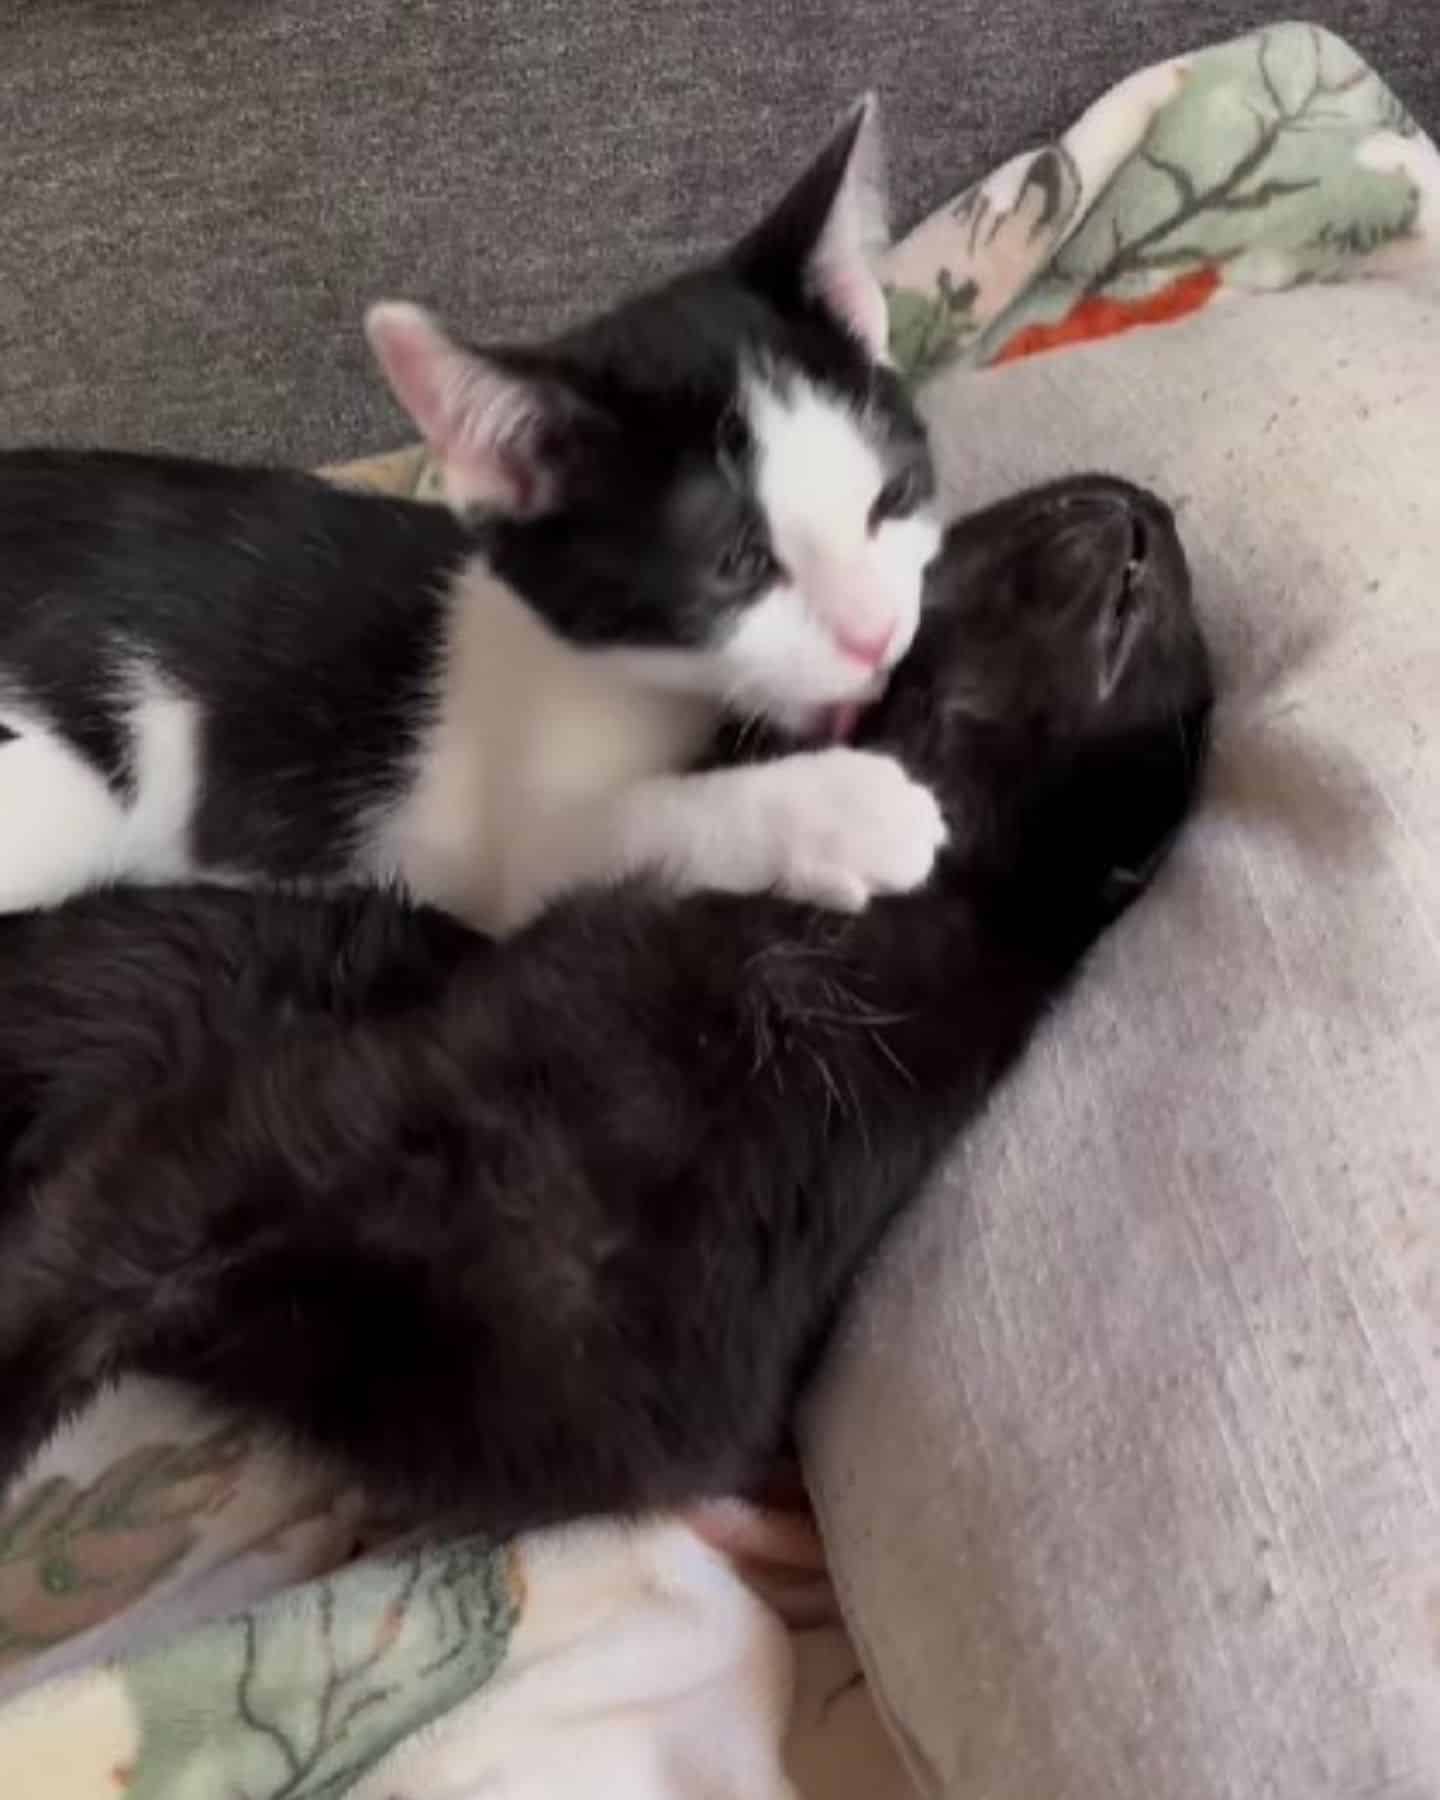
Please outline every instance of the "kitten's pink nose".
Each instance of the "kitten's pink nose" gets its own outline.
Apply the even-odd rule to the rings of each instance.
[[[870,668],[879,668],[885,661],[896,634],[896,623],[893,621],[876,633],[860,633],[837,627],[834,634],[836,642],[846,655]]]

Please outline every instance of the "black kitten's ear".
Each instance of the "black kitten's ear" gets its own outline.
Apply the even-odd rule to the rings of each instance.
[[[742,278],[785,308],[817,303],[877,361],[885,357],[888,338],[887,307],[874,264],[888,244],[884,174],[875,96],[867,95],[853,108],[835,136],[767,218],[738,245],[731,259]]]
[[[447,499],[458,512],[478,508],[530,519],[553,509],[562,498],[566,469],[574,463],[577,444],[592,419],[583,402],[558,379],[511,365],[504,352],[479,352],[456,344],[426,310],[406,303],[386,302],[371,307],[364,322],[369,343],[395,396],[413,420],[442,470]]]

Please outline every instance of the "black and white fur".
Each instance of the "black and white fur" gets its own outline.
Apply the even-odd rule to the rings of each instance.
[[[440,463],[454,512],[340,491],[299,474],[119,455],[22,451],[0,455],[0,912],[47,904],[102,881],[391,881],[477,925],[509,929],[563,890],[639,868],[662,870],[677,886],[779,890],[846,908],[925,879],[942,836],[938,808],[892,759],[833,744],[770,767],[683,777],[724,709],[809,736],[874,692],[914,637],[924,569],[938,542],[925,437],[885,358],[885,302],[870,260],[883,234],[872,107],[863,105],[771,216],[729,254],[536,348],[464,349],[415,306],[383,304],[367,320],[378,361]]]
[[[563,902],[498,950],[440,915],[374,892],[333,900],[205,889],[96,894],[0,924],[0,1476],[101,1383],[129,1368],[176,1377],[337,1464],[386,1502],[504,1534],[579,1515],[669,1506],[743,1488],[778,1445],[794,1389],[860,1259],[1011,1062],[1096,935],[1143,885],[1188,808],[1202,761],[1211,687],[1179,549],[1164,509],[1128,487],[1091,478],[1023,497],[951,529],[918,644],[860,730],[873,753],[896,756],[940,796],[955,832],[928,887],[845,918],[770,897],[670,896],[642,881]]]

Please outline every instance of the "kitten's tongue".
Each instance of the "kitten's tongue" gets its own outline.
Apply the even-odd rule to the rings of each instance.
[[[884,694],[888,685],[888,673],[877,673],[858,694],[847,700],[818,708],[812,716],[808,729],[817,741],[839,744],[852,739],[859,722],[865,714]]]
[[[822,719],[822,735],[831,743],[847,742],[853,735],[863,709],[861,703],[852,701],[838,704],[825,710]]]

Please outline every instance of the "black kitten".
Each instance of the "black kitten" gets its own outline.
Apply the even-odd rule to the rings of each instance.
[[[942,797],[953,836],[928,887],[846,919],[773,898],[665,897],[641,884],[564,903],[499,951],[381,894],[334,901],[203,890],[96,895],[0,925],[0,1078],[7,1173],[0,1210],[0,1441],[6,1473],[101,1382],[131,1368],[178,1378],[337,1464],[385,1501],[503,1535],[581,1515],[671,1506],[742,1487],[776,1448],[798,1382],[859,1262],[1004,1071],[1097,934],[1143,885],[1187,811],[1202,762],[1211,686],[1181,553],[1165,509],[1133,488],[1092,477],[1020,497],[951,529],[917,647],[861,730]]]

